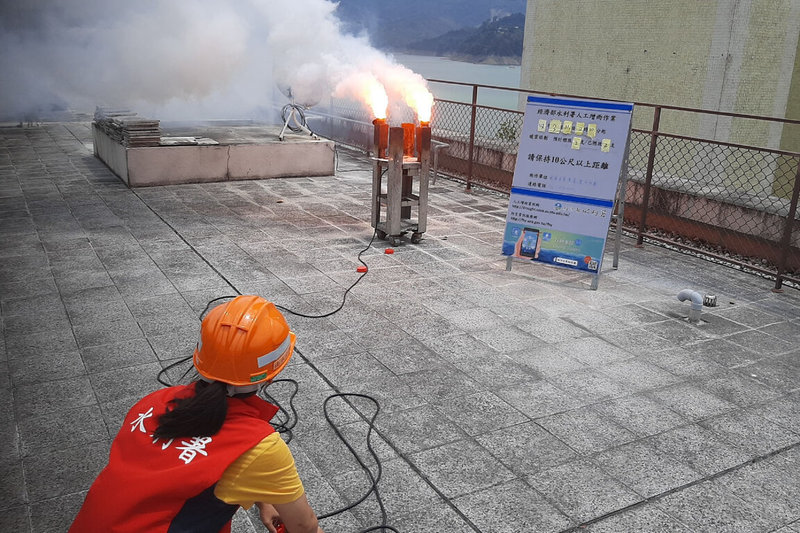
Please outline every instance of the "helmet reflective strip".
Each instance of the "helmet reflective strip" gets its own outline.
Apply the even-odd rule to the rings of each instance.
[[[282,343],[279,347],[272,351],[266,354],[261,356],[257,358],[258,368],[264,367],[268,364],[278,359],[287,351],[291,344],[291,335],[287,335],[286,339]]]

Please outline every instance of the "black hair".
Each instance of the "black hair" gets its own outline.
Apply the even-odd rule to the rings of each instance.
[[[166,412],[158,418],[158,427],[152,435],[157,438],[166,439],[182,437],[207,437],[216,434],[221,428],[226,418],[228,406],[227,393],[227,384],[218,381],[210,382],[199,380],[194,384],[195,394],[186,398],[171,400]]]

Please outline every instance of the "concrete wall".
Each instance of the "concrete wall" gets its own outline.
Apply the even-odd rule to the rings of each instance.
[[[119,143],[113,140],[101,130],[92,124],[94,155],[100,159],[119,177],[127,184],[130,185],[128,179],[127,154],[126,148]]]
[[[93,127],[95,154],[131,187],[233,180],[307,176],[325,176],[334,174],[334,142],[327,140],[295,141],[203,146],[166,146],[127,148],[112,140],[98,128]]]
[[[798,36],[800,32],[800,0],[674,0],[659,2],[648,0],[528,0],[520,87],[541,91],[783,117],[790,108],[790,94],[797,102],[800,91],[791,81],[798,67]],[[668,112],[662,115],[662,129],[669,132],[774,148],[781,146],[782,127],[685,113]],[[634,127],[649,128],[652,114],[643,110],[634,116]]]
[[[227,156],[229,146],[160,146],[152,147],[128,148],[128,182],[131,187],[184,183],[192,183],[221,181],[227,179]]]
[[[728,251],[746,256],[764,258],[777,264],[783,252],[779,245],[787,218],[783,216],[748,207],[659,187],[652,187],[647,222],[648,228],[659,228],[689,239],[698,239],[719,244]],[[638,226],[640,222],[644,183],[628,180],[626,193],[625,220]],[[800,268],[800,220],[795,220],[792,227],[791,252],[788,256],[787,268],[794,270]]]
[[[230,145],[230,157],[228,165],[229,179],[256,179],[282,177],[313,176],[330,175],[334,174],[334,142],[328,140],[291,142],[279,142],[266,145]]]

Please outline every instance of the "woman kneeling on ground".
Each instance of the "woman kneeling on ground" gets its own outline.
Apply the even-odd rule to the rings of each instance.
[[[279,409],[256,395],[260,384],[273,380],[285,367],[294,352],[295,337],[283,316],[273,304],[257,296],[239,296],[211,310],[202,321],[201,337],[193,356],[193,363],[201,378],[190,385],[165,388],[142,398],[127,414],[111,447],[109,461],[91,487],[69,532],[76,533],[103,531],[114,532],[216,533],[230,531],[232,517],[240,506],[246,509],[256,504],[266,528],[273,533],[284,527],[288,533],[323,533],[308,502],[290,450],[269,422]]]

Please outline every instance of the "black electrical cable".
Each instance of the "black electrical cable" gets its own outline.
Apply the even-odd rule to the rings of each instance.
[[[275,305],[277,309],[295,316],[314,319],[328,317],[340,311],[345,305],[347,296],[350,292],[361,280],[368,272],[368,266],[361,257],[363,253],[369,250],[377,234],[377,228],[373,233],[368,245],[357,254],[357,259],[367,270],[360,275],[345,291],[343,295],[342,301],[338,307],[332,311],[318,315],[311,315],[297,312],[276,303]],[[216,301],[228,298],[233,298],[236,296],[222,296],[209,301],[201,316],[201,319],[212,303]]]
[[[166,387],[170,387],[174,384],[166,382],[162,380],[162,376],[168,371],[173,368],[191,359],[192,359],[193,355],[189,355],[163,368],[157,375],[157,381],[162,385]],[[191,368],[191,366],[184,374],[182,378],[186,376]]]
[[[363,394],[338,392],[327,397],[323,404],[323,412],[326,420],[337,436],[347,448],[370,480],[370,487],[361,497],[351,504],[318,516],[318,521],[327,518],[349,511],[360,504],[373,494],[381,512],[381,524],[361,530],[357,533],[367,533],[375,531],[387,531],[399,533],[397,529],[387,524],[388,516],[378,488],[378,484],[382,476],[382,464],[372,445],[371,439],[375,426],[375,421],[380,411],[380,405],[373,397]],[[329,402],[335,398],[342,398],[368,423],[367,440],[367,447],[376,465],[377,473],[373,473],[336,425],[330,416],[328,409]],[[344,307],[347,295],[368,272],[368,266],[361,258],[362,254],[371,248],[377,233],[376,228],[367,246],[358,253],[357,259],[367,269],[344,293],[341,304],[333,311],[320,315],[310,315],[299,313],[279,305],[275,305],[278,309],[293,315],[308,318],[325,318],[338,312]],[[350,398],[361,398],[374,403],[375,411],[369,420],[347,400]],[[291,402],[297,391],[290,397],[290,407],[295,417],[294,421],[288,429],[289,438],[291,439],[291,430],[296,423],[297,415]],[[295,350],[304,360],[305,358],[302,353],[296,345]],[[283,410],[281,406],[269,396],[270,401]],[[260,390],[266,395],[265,390],[268,384]],[[286,380],[296,384],[294,380]]]
[[[368,272],[368,266],[361,258],[362,254],[368,250],[369,250],[377,234],[377,230],[376,228],[367,246],[358,253],[357,258],[358,260],[367,270],[362,273],[344,292],[341,304],[334,310],[324,314],[318,315],[310,315],[297,312],[280,305],[276,304],[276,308],[287,313],[304,318],[312,318],[310,319],[324,318],[328,317],[340,311],[345,305],[347,296],[350,292],[364,277]]]
[[[375,421],[380,411],[380,405],[375,399],[367,395],[355,393],[337,393],[327,397],[323,404],[323,410],[326,420],[337,436],[348,449],[359,464],[370,480],[370,487],[363,496],[351,504],[319,516],[319,520],[343,513],[352,509],[363,502],[374,492],[381,514],[381,524],[362,530],[358,533],[365,533],[373,531],[391,531],[399,533],[397,529],[387,524],[388,516],[383,502],[379,492],[378,484],[382,476],[382,464],[372,445],[371,437],[375,426]],[[368,428],[366,442],[368,450],[373,458],[378,472],[373,473],[341,432],[330,416],[328,405],[334,398],[342,398],[346,400],[352,398],[360,398],[368,400],[374,404],[375,410],[367,422]],[[347,403],[363,417],[363,413],[358,410],[348,401]]]
[[[377,229],[374,230],[371,238],[367,246],[358,253],[357,258],[362,265],[367,268],[367,271],[363,272],[344,292],[341,304],[334,311],[319,315],[310,315],[297,312],[275,303],[277,309],[293,315],[305,318],[325,318],[339,312],[345,305],[347,296],[352,289],[359,283],[368,272],[368,266],[360,256],[370,249],[377,234]],[[157,376],[157,381],[165,387],[169,387],[173,385],[160,379],[169,370],[174,367],[189,360],[192,356],[188,356],[180,360],[167,366],[160,371]],[[204,316],[214,302],[225,299],[233,298],[237,295],[225,295],[209,300],[199,318],[202,320]],[[188,371],[181,377],[181,379],[187,375]],[[240,294],[238,290],[234,287],[235,291]]]
[[[357,533],[366,533],[374,531],[388,531],[399,533],[397,529],[387,524],[388,516],[383,502],[379,492],[378,484],[382,476],[382,464],[372,444],[372,436],[375,426],[375,421],[380,411],[380,405],[375,399],[368,395],[356,393],[336,393],[327,397],[323,403],[323,412],[326,420],[336,435],[348,449],[369,479],[370,485],[367,491],[353,503],[343,507],[318,516],[318,520],[332,517],[353,509],[367,499],[370,495],[374,494],[381,512],[381,524],[357,531]],[[377,472],[373,472],[350,443],[333,420],[330,414],[328,405],[334,398],[342,398],[367,422],[368,426],[366,442],[367,448],[375,463]],[[286,418],[272,424],[278,432],[289,437],[285,440],[288,444],[292,437],[291,431],[297,423],[297,413],[293,404],[293,400],[298,390],[298,385],[296,381],[291,379],[281,379],[273,381],[262,386],[259,391],[259,396],[276,405]],[[273,396],[265,390],[273,384],[281,382],[291,383],[295,387],[289,399],[291,414],[284,409]],[[350,402],[350,398],[361,398],[374,403],[375,411],[371,416],[367,417]],[[304,357],[296,347],[299,356]]]
[[[324,400],[323,407],[323,412],[326,420],[337,436],[349,450],[371,481],[371,487],[365,494],[356,501],[349,505],[319,516],[318,519],[321,519],[340,514],[353,508],[367,499],[372,492],[377,492],[377,484],[380,480],[382,473],[382,467],[378,457],[371,444],[371,437],[374,426],[374,422],[379,411],[379,406],[376,400],[368,396],[354,393],[337,393],[329,396]],[[377,474],[373,474],[356,451],[343,435],[331,418],[328,409],[328,405],[333,398],[351,398],[358,397],[367,399],[375,404],[375,411],[368,421],[369,427],[367,434],[367,447],[376,462],[377,468]],[[379,498],[379,504],[385,522],[385,511],[382,503]]]
[[[353,509],[374,494],[381,512],[381,524],[357,531],[360,533],[367,533],[375,531],[388,531],[399,533],[397,529],[387,524],[388,516],[377,486],[382,476],[382,464],[372,445],[371,439],[380,406],[378,402],[370,396],[362,394],[338,392],[327,397],[323,404],[323,411],[326,420],[337,436],[347,448],[370,480],[370,486],[366,493],[356,501],[342,508],[317,516],[319,520],[337,515]],[[368,423],[367,440],[367,448],[376,465],[377,473],[373,473],[332,420],[328,411],[328,403],[335,398],[342,398]],[[294,404],[294,399],[299,390],[299,385],[294,379],[275,379],[261,386],[258,391],[258,395],[278,407],[281,418],[271,424],[281,434],[287,444],[293,439],[292,431],[299,419]],[[345,291],[340,305],[333,311],[319,315],[306,315],[276,304],[277,309],[296,316],[315,319],[328,317],[340,311],[345,305],[347,296],[368,272],[368,266],[361,257],[363,253],[370,249],[377,234],[376,228],[367,246],[358,253],[357,259],[366,269]],[[265,389],[276,383],[289,383],[294,386],[289,398],[289,412]],[[351,398],[361,398],[374,403],[375,411],[368,420],[348,399]],[[163,369],[157,374],[157,379],[165,388],[173,385],[163,380],[162,376],[171,369],[192,359],[191,355],[174,362]],[[201,320],[214,302],[236,297],[234,294],[215,298],[209,301],[199,316]],[[178,381],[180,382],[192,370],[191,365]],[[295,347],[296,352],[305,359],[299,349]],[[237,294],[241,294],[236,288],[231,285]]]
[[[209,309],[212,303],[223,299],[234,298],[237,296],[235,295],[225,295],[227,296],[223,296],[215,298],[209,301],[202,312],[201,312],[199,317],[201,321],[204,317],[206,313]]]
[[[286,443],[289,444],[293,438],[292,431],[296,424],[298,419],[297,412],[294,405],[294,399],[299,390],[299,385],[296,380],[286,378],[272,380],[264,384],[260,387],[258,392],[259,396],[276,406],[280,410],[276,416],[282,416],[276,421],[274,420],[270,422],[278,433],[282,434]],[[277,383],[289,383],[293,385],[293,389],[288,400],[290,412],[288,411],[271,395],[265,390],[270,386]]]

